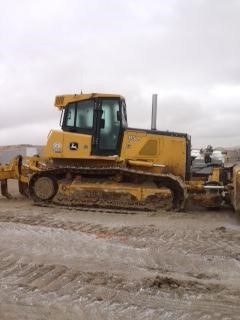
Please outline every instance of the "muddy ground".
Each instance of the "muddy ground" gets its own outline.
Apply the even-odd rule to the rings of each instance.
[[[125,214],[90,212],[32,206],[31,202],[19,195],[15,194],[15,199],[11,200],[0,197],[0,320],[43,319],[92,319],[169,319],[188,320],[240,319],[240,218],[230,210],[214,211],[191,211],[187,213],[168,212]],[[12,184],[10,190],[15,193],[15,185]]]

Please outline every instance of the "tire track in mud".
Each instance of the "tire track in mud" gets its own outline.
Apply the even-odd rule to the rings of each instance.
[[[221,305],[221,299],[217,300],[213,299],[207,300],[209,291],[214,291],[217,296],[224,294],[224,286],[212,283],[205,284],[200,280],[197,281],[188,279],[182,280],[172,278],[164,276],[155,276],[132,281],[130,282],[119,274],[110,274],[106,272],[84,272],[80,270],[73,269],[63,265],[57,265],[22,263],[9,252],[4,251],[0,253],[1,257],[7,264],[2,265],[0,270],[1,282],[0,291],[3,284],[10,283],[15,289],[14,295],[16,300],[16,288],[21,288],[21,295],[36,295],[36,297],[43,295],[47,295],[46,297],[54,293],[54,300],[63,302],[65,297],[68,302],[73,304],[84,296],[85,298],[85,307],[94,303],[99,304],[104,303],[108,301],[109,306],[115,308],[119,305],[119,310],[124,302],[126,310],[128,308],[131,316],[131,309],[134,309],[134,314],[139,313],[148,313],[151,309],[152,315],[148,319],[154,319],[154,315],[161,315],[163,319],[167,319],[170,313],[175,319],[214,319],[227,319],[231,313],[231,319],[237,319],[240,311],[237,298],[235,303],[224,301],[224,305]],[[198,298],[205,294],[205,299]],[[179,318],[175,318],[176,314]]]
[[[159,229],[152,225],[138,226],[132,226],[108,227],[101,224],[86,222],[65,221],[57,220],[57,214],[41,214],[30,216],[20,216],[8,212],[0,214],[0,222],[8,222],[25,224],[33,226],[40,226],[65,230],[77,231],[89,234],[93,234],[100,238],[117,239],[123,243],[126,242],[137,248],[141,248],[147,245],[154,247],[164,246],[169,251],[182,250],[184,247],[184,253],[199,253],[211,256],[228,256],[240,260],[240,235],[238,230],[228,229],[224,227],[220,227],[210,230],[211,231],[202,229],[196,230],[183,229],[179,230],[169,228],[165,230]]]
[[[146,249],[146,256],[144,265],[137,263],[136,267],[143,270],[147,270],[164,273],[168,276],[173,273],[179,273],[199,279],[220,279],[221,277],[228,278],[232,281],[236,280],[240,270],[240,254],[239,235],[237,230],[227,229],[225,227],[215,228],[211,230],[200,229],[196,230],[182,229],[178,230],[169,228],[165,230],[157,228],[153,225],[108,227],[100,224],[80,221],[58,220],[58,214],[47,214],[43,213],[32,216],[26,215],[19,216],[14,214],[5,213],[0,215],[0,221],[35,226],[39,226],[61,230],[72,231],[78,233],[80,232],[85,234],[94,235],[96,239],[108,240],[111,242],[121,243],[122,246],[135,248]],[[135,260],[139,259],[137,255]],[[221,273],[220,277],[217,273]]]
[[[76,253],[82,255],[77,244],[83,235],[82,245],[87,244],[87,236],[91,245],[88,249],[94,258],[89,260],[89,270],[82,264],[68,263],[67,259],[60,259],[56,265],[51,258],[52,248],[49,252],[49,258],[40,256],[35,252],[20,251],[26,244],[19,245],[19,252],[0,240],[0,318],[4,318],[1,313],[1,307],[9,315],[8,303],[18,308],[30,307],[34,314],[31,320],[40,319],[39,309],[43,315],[47,306],[54,306],[55,318],[45,315],[45,319],[66,319],[62,312],[68,310],[70,315],[67,319],[125,319],[161,319],[204,320],[209,319],[224,320],[239,319],[240,310],[239,303],[240,290],[239,281],[240,262],[239,235],[237,228],[221,227],[190,229],[171,225],[164,227],[151,224],[139,225],[124,225],[110,226],[92,221],[76,220],[73,214],[69,217],[55,212],[47,211],[16,210],[11,208],[0,212],[0,232],[5,232],[9,239],[17,234],[24,244],[26,232],[30,234],[35,242],[43,241],[42,245],[56,244],[62,239],[76,248]],[[102,250],[107,243],[111,250],[108,256],[121,255],[123,262],[129,265],[129,270],[117,270],[109,268],[107,260],[103,270],[99,256],[95,256],[94,245],[98,246],[96,250]],[[142,270],[142,276],[129,278],[127,273],[135,273],[137,269]],[[124,255],[130,250],[131,259]],[[56,240],[51,238],[52,233],[56,235]],[[67,238],[73,236],[73,243]],[[61,247],[61,243],[56,248],[57,252]],[[70,251],[69,255],[74,255],[75,251]],[[107,257],[103,251],[103,260]]]

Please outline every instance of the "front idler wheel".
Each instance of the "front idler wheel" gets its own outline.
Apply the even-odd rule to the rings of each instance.
[[[41,202],[50,201],[56,194],[58,189],[58,185],[54,177],[52,177],[48,175],[39,175],[37,174],[32,177],[29,184],[29,188],[30,196],[34,201]]]

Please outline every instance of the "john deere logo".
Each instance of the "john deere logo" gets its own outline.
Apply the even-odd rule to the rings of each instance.
[[[78,143],[75,142],[71,142],[69,145],[70,150],[78,150]]]

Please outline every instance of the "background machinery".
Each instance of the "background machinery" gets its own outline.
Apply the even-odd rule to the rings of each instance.
[[[165,131],[138,129],[128,127],[125,99],[120,95],[91,93],[56,96],[55,105],[61,112],[61,131],[51,130],[48,136],[47,143],[41,156],[27,157],[17,156],[9,164],[0,166],[1,191],[3,196],[12,197],[8,192],[7,179],[18,179],[20,193],[27,195],[37,204],[54,204],[70,206],[111,208],[137,210],[155,210],[160,207],[164,206],[169,208],[169,202],[175,210],[183,210],[191,200],[207,207],[218,207],[225,203],[231,204],[236,210],[240,209],[240,166],[236,164],[227,167],[221,166],[211,166],[207,174],[197,176],[191,167],[191,141],[188,134]]]

